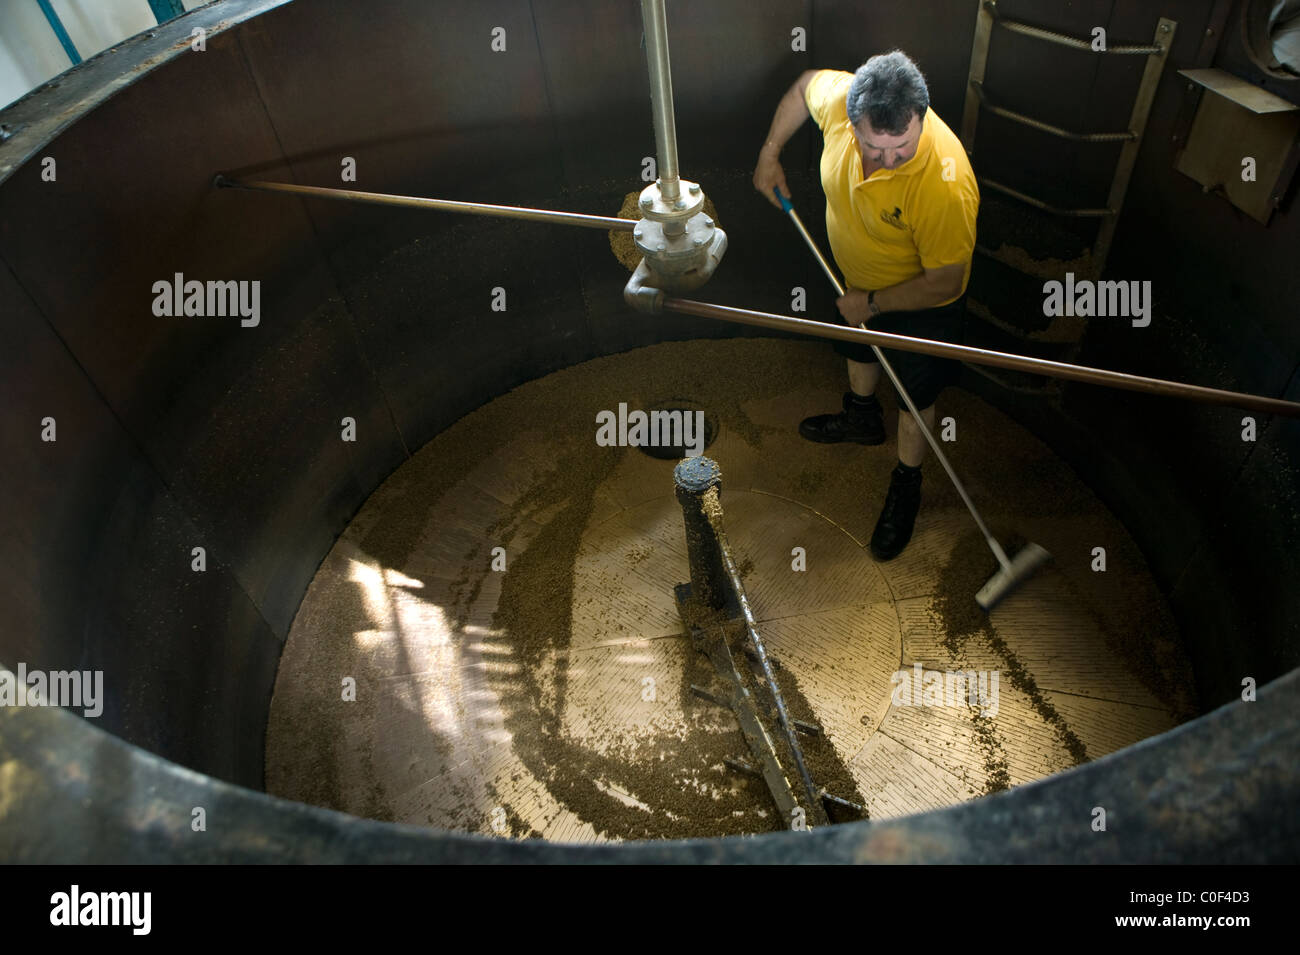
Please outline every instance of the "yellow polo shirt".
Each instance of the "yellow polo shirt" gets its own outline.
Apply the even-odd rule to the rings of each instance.
[[[827,199],[826,222],[832,254],[850,287],[871,290],[887,288],[917,276],[925,269],[964,263],[962,291],[968,283],[975,242],[979,196],[978,185],[961,141],[932,110],[927,110],[916,154],[896,169],[879,169],[864,181],[861,154],[847,115],[846,98],[853,73],[824,69],[815,74],[805,90],[805,102],[825,137],[819,172]]]

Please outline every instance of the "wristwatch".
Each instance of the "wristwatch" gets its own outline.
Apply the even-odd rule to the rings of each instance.
[[[870,316],[873,317],[877,316],[882,312],[875,300],[875,290],[871,290],[868,294],[867,302],[869,309]]]

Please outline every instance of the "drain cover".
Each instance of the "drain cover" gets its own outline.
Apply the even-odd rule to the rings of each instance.
[[[701,453],[711,445],[719,432],[719,423],[716,415],[705,410],[699,404],[688,399],[669,398],[651,403],[649,411],[652,429],[658,426],[660,435],[669,434],[673,443],[661,440],[656,443],[639,445],[638,450],[651,457],[666,460],[679,460],[691,454]],[[698,444],[697,424],[700,415],[703,421],[703,445]],[[692,439],[689,443],[684,440],[685,435]],[[692,419],[688,425],[687,415]]]

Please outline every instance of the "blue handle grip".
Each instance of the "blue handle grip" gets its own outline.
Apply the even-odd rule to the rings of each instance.
[[[783,211],[788,212],[792,211],[792,205],[787,197],[783,196],[778,186],[773,186],[773,192],[780,203]]]

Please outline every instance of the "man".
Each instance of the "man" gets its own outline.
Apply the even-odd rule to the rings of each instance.
[[[754,186],[779,208],[772,187],[789,196],[778,154],[810,114],[825,137],[820,166],[831,252],[846,280],[847,293],[836,304],[846,324],[928,339],[960,342],[979,201],[978,187],[961,141],[931,109],[924,77],[908,57],[898,50],[871,58],[855,72],[808,70],[795,82],[778,107],[754,172]],[[799,433],[812,441],[879,445],[886,439],[881,407],[874,394],[882,370],[869,346],[835,342],[836,351],[846,357],[850,390],[843,397],[843,411],[804,419]],[[897,465],[869,547],[876,560],[890,560],[903,551],[910,539],[920,502],[921,465],[928,447],[924,437],[900,398]],[[942,389],[955,379],[959,363],[910,352],[884,350],[886,356],[929,427],[934,427],[934,402]]]

